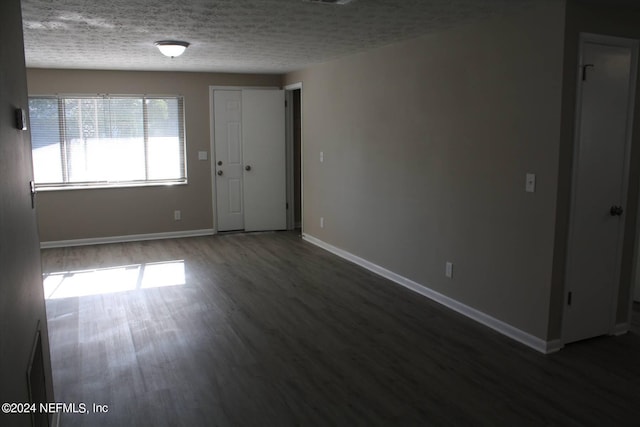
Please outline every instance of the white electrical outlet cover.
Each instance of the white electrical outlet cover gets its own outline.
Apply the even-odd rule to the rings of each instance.
[[[527,173],[526,176],[526,184],[525,188],[526,192],[530,192],[531,193],[535,192],[535,189],[536,175],[532,173]]]

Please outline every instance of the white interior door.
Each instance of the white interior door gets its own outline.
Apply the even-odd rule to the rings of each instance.
[[[215,90],[214,95],[214,125],[216,189],[216,196],[217,230],[221,231],[244,230],[243,164],[242,139],[242,99],[241,92],[236,90]]]
[[[246,231],[281,230],[286,229],[286,166],[284,90],[242,90],[242,123],[244,174],[243,180],[244,194],[244,227]]]
[[[565,309],[563,323],[563,339],[565,343],[611,333],[614,327],[618,286],[620,276],[622,241],[624,224],[625,194],[628,177],[628,160],[633,102],[632,96],[633,92],[632,75],[635,80],[635,47],[624,41],[583,37],[581,42],[580,97],[577,112],[577,139],[574,160],[574,170],[570,232],[568,248]]]

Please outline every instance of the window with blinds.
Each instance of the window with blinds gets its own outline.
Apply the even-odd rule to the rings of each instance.
[[[186,183],[185,141],[183,97],[127,96],[38,96],[29,98],[29,110],[34,172],[36,187],[42,189],[53,188],[121,186]]]

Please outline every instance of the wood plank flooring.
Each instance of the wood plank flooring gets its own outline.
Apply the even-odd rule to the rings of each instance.
[[[47,250],[42,251],[44,274],[121,266],[146,267],[169,261],[184,260],[184,285],[135,289],[125,292],[47,300],[56,401],[107,404],[108,414],[63,414],[61,426],[372,426],[640,426],[640,335],[637,305],[633,331],[621,337],[604,337],[574,344],[553,355],[543,356],[443,307],[301,240],[294,232],[231,235]]]

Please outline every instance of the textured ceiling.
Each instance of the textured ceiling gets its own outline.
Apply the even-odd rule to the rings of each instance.
[[[459,24],[500,15],[547,0],[357,0],[345,6],[311,3],[300,0],[134,0],[22,0],[26,61],[28,67],[128,70],[160,70],[280,73],[300,69],[309,65],[352,53],[437,31]],[[174,59],[163,57],[153,45],[154,41],[164,39],[184,40],[192,44],[182,56]]]

